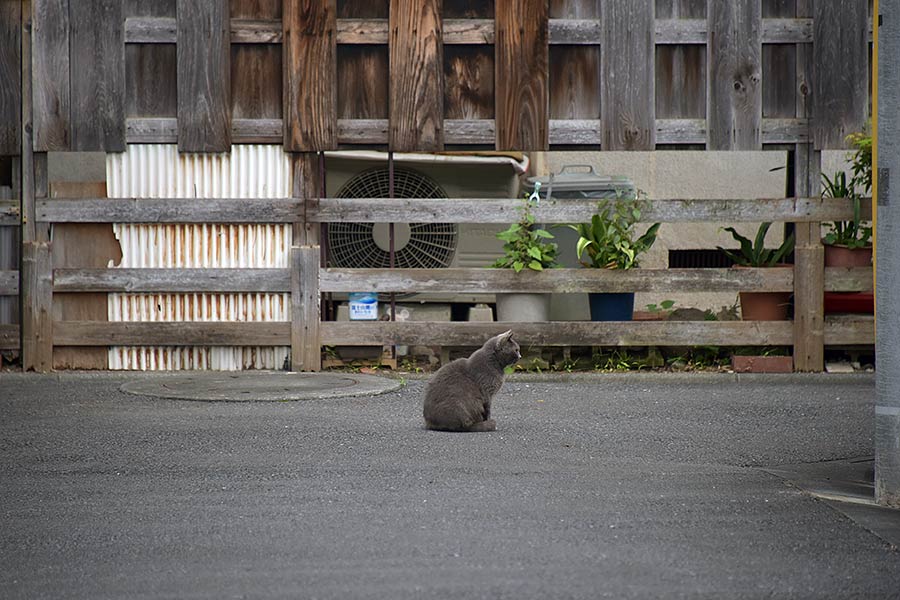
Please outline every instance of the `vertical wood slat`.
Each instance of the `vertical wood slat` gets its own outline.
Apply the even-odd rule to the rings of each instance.
[[[656,119],[704,119],[706,115],[707,94],[706,49],[703,44],[658,44],[655,49],[655,73]],[[707,19],[707,4],[705,0],[656,0],[656,19]]]
[[[318,246],[291,246],[292,270],[292,291],[291,366],[292,371],[321,371],[321,348],[319,332],[320,306],[319,274],[320,250]]]
[[[336,8],[335,0],[286,0],[284,6],[283,30],[284,144],[285,151],[315,151],[337,149]]]
[[[653,70],[655,50],[655,0],[610,0],[603,5],[603,21],[601,55],[601,104],[602,138],[601,145],[604,150],[652,150],[655,146],[655,79]]]
[[[494,115],[494,54],[492,48],[483,46],[451,45],[444,48],[444,79],[445,83],[444,102],[444,118],[449,119],[492,119]]]
[[[225,152],[230,150],[231,141],[230,80],[230,24],[228,0],[209,0],[201,3],[191,0],[177,0],[177,47],[178,147],[180,152]]]
[[[71,132],[70,123],[70,108],[69,0],[33,0],[33,78],[33,129],[34,133],[33,142],[34,149],[41,152],[70,149]]]
[[[813,26],[814,98],[812,134],[816,149],[847,148],[846,136],[865,127],[868,108],[868,2],[860,0],[831,0],[813,2]]]
[[[404,152],[415,151],[443,151],[443,92],[443,52],[441,6],[441,0],[391,0],[389,18],[389,61],[390,81],[389,104],[390,115],[389,134],[389,148],[394,151]]]
[[[21,102],[21,5],[20,0],[0,0],[0,81],[5,82],[0,88],[0,155],[20,155],[20,138],[21,126],[20,110]]]
[[[22,272],[22,348],[23,370],[27,371],[48,372],[52,369],[52,273],[49,242],[36,242],[31,241],[23,243]]]
[[[292,197],[303,199],[303,214],[301,219],[293,223],[293,244],[301,246],[312,245],[319,245],[321,224],[310,222],[307,218],[307,213],[317,208],[322,189],[321,173],[319,167],[319,157],[317,153],[306,152],[292,154]]]
[[[761,6],[759,0],[737,0],[733,2],[710,2],[708,12],[708,48],[709,82],[707,115],[708,125],[708,150],[757,150],[761,148],[762,97],[761,58]]]
[[[125,150],[125,67],[124,24],[121,0],[70,0],[70,44],[71,142],[72,150],[119,152]]]
[[[548,148],[549,138],[548,97],[549,32],[548,7],[546,0],[495,0],[495,100],[496,150],[544,150]]]
[[[794,369],[802,372],[820,372],[824,370],[824,248],[821,242],[821,222],[794,223],[796,236],[794,259],[794,317],[793,326],[794,348]],[[794,153],[794,190],[796,195],[806,197],[818,193],[821,153],[813,150],[811,144],[797,144]]]

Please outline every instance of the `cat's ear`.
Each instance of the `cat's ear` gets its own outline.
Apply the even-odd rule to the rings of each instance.
[[[503,333],[498,336],[499,341],[501,342],[505,342],[509,340],[511,340],[513,334],[512,330],[508,330],[508,331]]]

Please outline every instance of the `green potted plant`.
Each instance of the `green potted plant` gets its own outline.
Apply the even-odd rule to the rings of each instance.
[[[853,220],[832,222],[822,241],[825,246],[825,266],[870,266],[872,258],[872,228],[870,223],[861,221],[861,208],[862,196],[870,194],[871,190],[872,170],[871,158],[872,137],[864,132],[848,135],[848,140],[857,148],[850,158],[852,174],[848,182],[845,171],[837,171],[831,179],[823,173],[823,197],[851,199],[853,206]]]
[[[765,247],[765,239],[772,222],[762,222],[753,241],[742,235],[732,227],[725,228],[739,244],[739,249],[733,250],[717,247],[731,259],[736,267],[763,268],[792,265],[781,262],[794,250],[795,236],[793,232],[786,236],[778,248],[772,249]],[[743,320],[787,320],[790,299],[790,292],[739,292]]]
[[[532,208],[537,201],[536,196],[524,197],[523,205],[519,208],[521,215],[518,221],[495,236],[504,243],[504,254],[493,263],[490,267],[513,269],[516,273],[529,272],[537,272],[557,266],[558,245],[550,240],[555,237],[544,229],[536,226]],[[506,293],[496,295],[497,305],[497,320],[503,322],[526,322],[545,321],[549,320],[550,295],[546,293]]]
[[[660,223],[652,224],[641,236],[635,237],[635,226],[641,219],[644,202],[637,198],[620,196],[613,200],[604,199],[599,202],[597,213],[592,216],[591,222],[570,225],[578,234],[576,253],[581,264],[587,267],[624,270],[639,267],[639,255],[650,249],[656,241]],[[597,321],[620,321],[633,320],[634,292],[621,293],[589,293],[591,319]]]

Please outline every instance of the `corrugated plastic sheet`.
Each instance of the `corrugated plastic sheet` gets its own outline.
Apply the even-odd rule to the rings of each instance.
[[[278,145],[235,145],[230,154],[179,154],[175,145],[129,145],[125,153],[107,155],[107,182],[109,197],[158,198],[267,198],[288,197],[291,189],[289,158]],[[288,266],[291,241],[291,224],[217,225],[213,224],[157,225],[113,224],[114,231],[122,246],[123,258],[119,266],[134,268],[267,268]],[[290,294],[243,294],[109,294],[108,309],[109,321],[290,321]],[[110,369],[155,370],[208,369],[216,370],[281,369],[290,351],[288,347],[145,347],[110,347],[109,356]]]

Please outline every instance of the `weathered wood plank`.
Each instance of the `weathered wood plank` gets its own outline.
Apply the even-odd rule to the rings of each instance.
[[[834,267],[826,267],[824,278],[824,291],[853,292],[858,292],[871,291],[873,288],[873,275],[871,267],[858,267],[854,268]]]
[[[790,269],[639,269],[620,271],[597,269],[555,269],[537,273],[516,273],[510,270],[496,269],[449,268],[439,270],[417,269],[327,269],[322,271],[319,284],[322,292],[357,292],[361,281],[365,281],[367,289],[378,292],[461,293],[482,293],[487,294],[525,292],[569,293],[592,292],[640,292],[663,291],[696,292],[729,291],[791,291],[794,276]]]
[[[128,143],[175,143],[177,139],[177,120],[173,118],[157,118],[132,118],[126,119],[126,139]],[[280,143],[283,139],[283,119],[244,119],[236,118],[232,120],[232,140],[236,143]]]
[[[661,345],[684,346],[706,345],[729,346],[733,345],[748,346],[791,345],[792,341],[791,323],[787,321],[725,322],[581,322],[505,323],[455,322],[449,323],[397,322],[323,322],[320,326],[321,344],[326,345],[418,345],[477,346],[492,336],[509,329],[513,330],[520,344],[540,346],[644,346]]]
[[[481,223],[510,223],[516,221],[520,203],[514,200],[482,199],[455,199],[451,201],[422,199],[374,199],[322,198],[317,211],[310,212],[307,217],[314,222],[470,222],[475,218]],[[804,198],[692,200],[688,199],[652,200],[642,215],[642,222],[750,222],[766,220],[803,222],[845,220],[852,216],[852,207],[844,199]],[[568,223],[588,221],[597,208],[594,200],[546,200],[533,211],[537,222],[556,223]],[[863,219],[869,219],[871,208],[863,201]]]
[[[548,45],[548,4],[543,0],[497,0],[495,6],[496,15],[495,62],[495,117],[497,133],[496,146],[497,150],[546,150],[549,144],[548,101],[549,96],[548,79],[549,50]]]
[[[444,130],[445,142],[456,143],[451,141],[448,120],[481,119],[494,119],[494,58],[492,50],[488,47],[478,46],[453,46],[444,48],[444,79],[445,83],[444,96]],[[492,131],[490,138],[485,143],[492,144],[495,138]]]
[[[708,150],[757,150],[761,148],[762,93],[761,54],[761,8],[758,0],[739,0],[735,2],[714,2],[709,4],[709,37],[708,50],[709,82],[707,115],[709,136]]]
[[[154,44],[161,43],[168,44],[177,42],[177,22],[175,17],[160,17],[151,16],[147,17],[127,17],[125,21],[124,40],[126,44]]]
[[[232,91],[232,131],[237,120],[274,119],[282,119],[284,100],[283,87],[282,48],[277,45],[233,45],[231,49]]]
[[[551,119],[550,124],[550,144],[554,145],[559,144],[571,145],[575,144],[582,145],[599,146],[602,134],[602,121],[598,119]]]
[[[384,46],[364,45],[360,46],[337,46],[338,94],[338,119],[388,119],[388,48]]]
[[[15,270],[2,270],[0,273],[0,296],[17,296],[19,293],[19,272]]]
[[[821,224],[817,222],[799,223],[795,224],[796,242],[794,253],[794,269],[795,274],[794,289],[794,360],[795,370],[801,372],[820,372],[824,370],[824,249],[821,243]]]
[[[211,0],[207,2],[195,2],[188,0],[177,0],[177,41],[178,147],[180,152],[224,152],[230,150],[231,142],[231,86],[229,9],[227,0]]]
[[[307,214],[316,210],[318,206],[319,199],[324,193],[324,183],[322,179],[323,172],[320,168],[320,156],[315,153],[298,153],[292,155],[292,197],[298,199],[302,206],[302,212],[299,220],[294,222],[292,230],[293,244],[303,246],[320,244],[321,224],[310,222],[307,218]]]
[[[0,324],[0,350],[17,350],[20,346],[20,326],[16,324]]]
[[[875,322],[873,318],[862,316],[858,317],[829,317],[825,319],[824,328],[824,345],[870,345],[875,343]]]
[[[53,323],[54,342],[61,345],[80,346],[183,346],[188,345],[211,346],[256,346],[289,345],[290,335],[290,322],[113,322],[70,321]]]
[[[443,150],[443,53],[441,11],[441,0],[391,0],[389,56],[390,83],[389,102],[390,112],[389,149],[400,152]]]
[[[283,0],[230,0],[230,12],[232,19],[243,18],[256,18],[281,19],[283,12]]]
[[[601,115],[600,81],[601,73],[601,55],[599,47],[585,46],[558,46],[550,49],[550,106],[549,117],[554,120],[579,119],[599,120]],[[550,137],[552,141],[554,134],[551,128]]]
[[[177,84],[176,71],[177,67],[176,46],[172,44],[132,44],[125,47],[126,78],[125,87],[125,128],[126,142],[130,134],[128,119],[134,117],[149,118],[172,118],[172,142],[175,142],[175,118],[177,114]]]
[[[21,78],[21,2],[17,0],[0,0],[0,80],[5,83],[0,87],[0,155],[20,155],[21,129],[20,108],[22,99]]]
[[[790,82],[795,82],[797,78],[797,43],[763,44],[762,51],[763,101],[762,113],[764,117],[789,118],[797,116],[796,109],[798,86],[786,84]],[[762,15],[764,22],[772,18],[791,18],[797,16],[795,0],[777,1],[770,0],[762,2]],[[778,84],[771,84],[771,82],[781,82]],[[765,40],[765,29],[762,36]]]
[[[34,147],[35,151],[69,150],[71,135],[70,118],[71,106],[70,97],[69,0],[33,0],[33,65]]]
[[[319,277],[320,251],[318,246],[295,246],[291,248],[292,264],[291,296],[292,308],[291,350],[292,351],[292,371],[321,371],[321,344],[319,340],[320,316],[320,302]]]
[[[656,119],[656,126],[657,144],[704,144],[707,138],[706,119]]]
[[[811,124],[814,143],[817,149],[844,148],[848,146],[846,136],[865,127],[868,108],[868,3],[858,0],[835,0],[828,2],[814,2],[814,14],[813,75],[814,92],[813,119]]]
[[[112,268],[108,269],[59,268],[54,270],[53,293],[73,292],[134,293],[255,293],[282,293],[290,291],[290,269],[229,269]]]
[[[299,219],[302,209],[301,201],[289,198],[265,199],[179,199],[122,198],[118,199],[62,199],[37,201],[36,218],[38,222],[82,222],[113,223],[122,222],[145,223],[286,223]]]
[[[655,146],[655,84],[653,68],[654,60],[654,0],[610,0],[604,4],[602,61],[601,116],[603,123],[602,146],[604,150],[652,150]]]
[[[0,202],[0,226],[16,226],[20,224],[20,209],[18,200],[9,201],[5,200]]]
[[[284,69],[283,74],[284,96],[284,146],[286,151],[316,151],[336,149],[337,138],[336,19],[336,6],[334,0],[288,0],[285,4],[284,33]]]
[[[125,150],[125,74],[124,25],[121,0],[69,0],[70,38],[70,69],[75,76],[71,77],[71,146],[73,150],[119,152]]]
[[[302,201],[292,198],[258,199],[213,199],[181,198],[165,199],[100,198],[82,199],[40,200],[36,202],[36,222],[229,223],[281,223],[299,221],[302,216]],[[308,208],[308,219],[313,222],[347,221],[354,222],[457,222],[508,223],[515,222],[521,202],[515,199],[444,199],[322,198],[318,207]],[[804,222],[846,220],[852,217],[852,208],[846,199],[801,198],[695,200],[691,199],[652,200],[642,215],[642,222],[732,222],[750,222],[764,220]],[[539,222],[568,223],[588,220],[597,208],[593,200],[547,200],[533,211]],[[862,219],[871,219],[871,208],[863,201]]]
[[[23,371],[49,372],[52,368],[53,340],[52,315],[52,272],[49,242],[40,242],[26,241],[22,246],[22,293],[23,297],[22,310],[22,351]]]
[[[283,31],[283,23],[281,19],[237,19],[233,18],[231,21],[231,44],[276,44],[283,43],[284,38]]]

